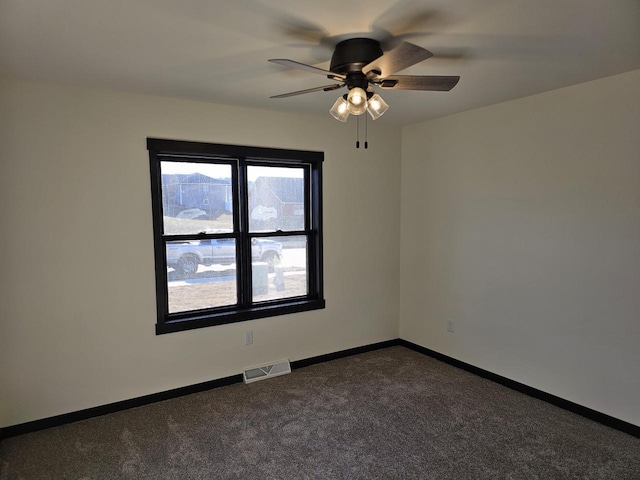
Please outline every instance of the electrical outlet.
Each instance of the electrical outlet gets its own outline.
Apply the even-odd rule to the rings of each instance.
[[[253,332],[251,331],[245,331],[245,345],[251,345],[253,342]]]
[[[447,323],[447,332],[452,333],[454,333],[454,321],[450,320],[448,320]]]

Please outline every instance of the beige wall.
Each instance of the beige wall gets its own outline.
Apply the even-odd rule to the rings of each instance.
[[[629,73],[410,126],[403,130],[401,209],[402,213],[400,334],[402,338],[640,426],[640,80],[640,70]],[[446,320],[454,321],[455,333],[446,333]]]
[[[310,117],[273,113],[181,100],[0,79],[1,147],[0,207],[2,212],[0,318],[0,426],[11,425],[240,373],[243,367],[287,357],[296,360],[398,337],[399,283],[400,129],[370,124],[370,150],[355,150],[355,125],[338,123],[329,116]],[[155,303],[147,136],[199,141],[324,151],[325,294],[328,307],[323,310],[159,336],[154,335]],[[244,330],[254,331],[254,345],[244,346]]]
[[[370,123],[371,147],[367,152],[354,149],[355,129],[323,117],[297,116],[164,98],[0,79],[1,150],[0,207],[2,212],[0,314],[0,426],[6,426],[236,374],[244,367],[284,357],[294,360],[400,337],[640,426],[640,384],[640,154],[640,71],[605,79],[404,128],[396,129]],[[145,140],[148,136],[190,140],[324,151],[325,289],[328,309],[155,337],[155,301],[148,163]],[[244,346],[244,330],[254,330],[255,345]],[[455,333],[446,334],[446,320],[455,321]]]

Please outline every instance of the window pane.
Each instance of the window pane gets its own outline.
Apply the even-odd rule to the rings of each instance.
[[[200,240],[167,242],[166,250],[167,264],[167,281],[169,305],[169,313],[233,305],[237,304],[237,289],[235,260],[236,256],[235,239],[204,239]]]
[[[259,245],[262,249],[261,261],[256,261],[256,255],[254,250],[254,261],[252,265],[253,301],[257,302],[308,295],[307,266],[307,240],[305,236],[286,236],[284,237],[270,237],[266,239],[257,239]],[[275,245],[266,244],[262,242],[270,242]],[[281,245],[280,254],[276,252]]]
[[[232,231],[233,227],[232,207],[231,166],[227,164],[208,164],[184,162],[161,161],[161,167],[164,234],[190,234],[202,232],[209,232]]]
[[[305,209],[304,186],[304,169],[299,167],[294,168],[280,167],[248,166],[247,173],[250,184],[248,197],[249,201],[249,226],[251,232],[264,231],[297,231],[304,230]]]

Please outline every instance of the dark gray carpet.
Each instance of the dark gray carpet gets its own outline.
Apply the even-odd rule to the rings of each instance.
[[[5,440],[0,445],[0,480],[35,479],[403,479],[640,479],[640,440],[447,365],[403,347],[394,347],[296,370],[292,374],[247,385],[239,384]]]

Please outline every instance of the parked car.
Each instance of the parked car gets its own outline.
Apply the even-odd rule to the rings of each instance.
[[[192,209],[181,210],[176,216],[176,218],[183,219],[196,219],[204,217],[207,215],[207,212],[201,209],[197,208],[190,208]]]
[[[231,238],[222,238],[218,239],[211,239],[193,240],[181,242],[168,242],[166,248],[167,266],[172,268],[182,275],[190,277],[195,276],[200,264],[207,266],[216,264],[223,265],[228,265],[236,262],[236,255],[235,240]],[[282,244],[269,239],[253,239],[252,246],[252,261],[264,261],[269,264],[269,270],[274,271],[276,264],[280,262],[282,251]]]

